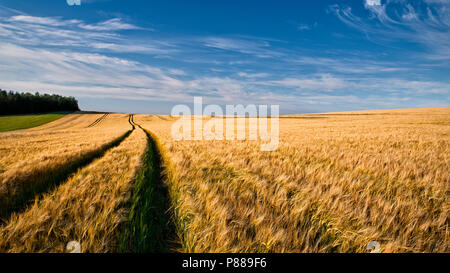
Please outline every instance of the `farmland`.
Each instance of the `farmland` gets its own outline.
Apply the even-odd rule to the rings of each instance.
[[[1,207],[0,252],[64,252],[67,242],[75,240],[81,243],[83,252],[364,252],[369,241],[379,241],[383,252],[446,252],[450,251],[449,230],[450,108],[391,110],[280,116],[280,142],[277,150],[269,152],[259,150],[263,140],[173,140],[171,130],[176,118],[168,116],[113,114],[71,114],[36,128],[0,133],[0,201]]]
[[[178,234],[184,251],[191,252],[365,252],[367,243],[373,240],[379,241],[384,252],[448,252],[450,247],[448,230],[449,202],[449,159],[450,108],[445,108],[427,109],[359,112],[287,116],[280,118],[280,146],[275,152],[260,152],[258,141],[172,141],[170,135],[170,121],[165,121],[156,117],[136,116],[134,120],[154,132],[162,142],[168,175],[167,182],[170,188]]]
[[[0,215],[4,216],[12,210],[16,210],[23,206],[39,192],[42,192],[55,185],[76,169],[96,157],[100,156],[108,147],[113,146],[119,142],[131,128],[127,119],[128,115],[117,115],[94,127],[77,129],[77,128],[66,129],[65,122],[70,123],[74,117],[69,115],[63,118],[44,125],[42,129],[36,128],[25,131],[3,133],[0,137],[0,147],[2,156],[0,160],[0,178],[2,182],[0,189]],[[80,118],[87,124],[94,122],[96,118],[100,119],[101,115],[87,115],[82,117],[75,116],[75,120]]]
[[[63,117],[66,114],[62,113],[52,113],[54,114],[24,115],[2,116],[0,118],[0,132],[12,131],[14,130],[25,129],[39,126],[53,121]]]

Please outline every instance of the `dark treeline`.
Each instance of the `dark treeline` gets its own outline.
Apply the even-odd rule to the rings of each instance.
[[[79,111],[78,102],[74,97],[65,97],[58,95],[41,94],[37,93],[33,94],[29,93],[22,93],[10,91],[8,92],[0,89],[0,115],[13,114],[43,113],[65,111]]]

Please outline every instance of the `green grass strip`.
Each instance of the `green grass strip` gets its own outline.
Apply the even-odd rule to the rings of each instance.
[[[70,112],[61,112],[59,113],[40,114],[20,115],[0,116],[0,132],[4,132],[31,128],[35,127],[54,121],[63,117]]]
[[[135,178],[131,200],[129,205],[130,209],[128,222],[122,226],[118,240],[118,252],[125,253],[166,253],[172,251],[171,243],[174,237],[174,230],[169,211],[169,206],[168,191],[166,186],[163,182],[163,178],[160,153],[154,140],[148,132],[138,125],[146,133],[148,142],[141,169]]]

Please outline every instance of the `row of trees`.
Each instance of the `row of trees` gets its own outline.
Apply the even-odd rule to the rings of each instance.
[[[79,111],[78,102],[74,97],[66,97],[58,95],[41,94],[37,93],[33,94],[29,93],[22,93],[10,91],[8,92],[0,89],[0,115],[13,114],[41,113],[65,111]]]

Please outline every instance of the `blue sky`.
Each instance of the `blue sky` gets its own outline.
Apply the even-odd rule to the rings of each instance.
[[[169,114],[173,105],[181,103],[191,104],[194,96],[202,96],[205,104],[279,104],[281,114],[355,110],[450,106],[450,0],[434,0],[276,1],[195,1],[155,1],[81,0],[81,6],[69,6],[65,0],[48,0],[32,1],[0,0],[0,88],[19,91],[36,91],[75,96],[84,110]]]

